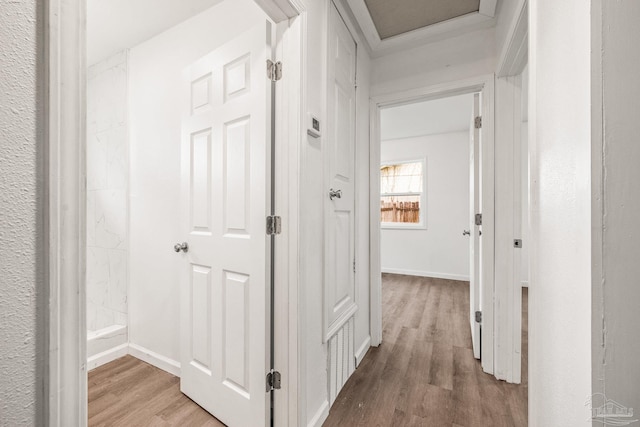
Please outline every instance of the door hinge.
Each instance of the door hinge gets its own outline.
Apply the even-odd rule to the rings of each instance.
[[[266,219],[266,231],[267,235],[276,235],[281,233],[281,217],[279,216],[267,216]]]
[[[353,272],[356,273],[356,262],[354,258],[353,263]]]
[[[475,214],[475,225],[479,225],[478,226],[482,225],[482,214]]]
[[[478,129],[482,128],[482,116],[476,116],[474,120],[474,125],[476,129]]]
[[[476,311],[475,314],[475,322],[477,323],[481,323],[482,321],[482,312],[480,311]]]
[[[282,62],[280,61],[274,62],[270,60],[267,60],[267,77],[272,81],[279,81],[282,77]]]
[[[266,392],[271,392],[269,391],[281,389],[281,375],[278,371],[272,370],[266,375]]]

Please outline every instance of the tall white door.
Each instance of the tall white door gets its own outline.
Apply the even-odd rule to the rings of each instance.
[[[182,199],[184,239],[188,247],[181,255],[184,260],[181,284],[181,391],[228,426],[265,426],[270,415],[269,394],[265,390],[265,376],[269,369],[270,324],[269,293],[269,250],[265,228],[265,220],[270,192],[270,160],[271,86],[266,74],[266,61],[271,58],[270,24],[266,22],[225,44],[192,65],[185,73],[184,93],[186,99],[182,124]]]
[[[325,315],[326,339],[330,339],[355,312],[354,233],[355,165],[356,45],[344,22],[332,4],[329,18],[327,131],[324,143],[325,149],[324,165],[326,186],[324,195],[326,199],[325,278]]]
[[[480,167],[481,163],[480,152],[480,128],[476,124],[476,120],[480,115],[480,109],[479,94],[475,93],[473,101],[473,107],[470,130],[470,236],[470,323],[474,357],[480,360],[481,327],[476,318],[476,312],[480,311],[480,284],[481,280],[480,261],[480,252],[481,226],[477,224],[476,218],[476,214],[480,213]]]

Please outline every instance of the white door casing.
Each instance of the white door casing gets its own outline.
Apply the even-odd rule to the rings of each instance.
[[[190,248],[181,254],[184,260],[181,283],[181,391],[226,424],[232,426],[265,426],[270,415],[269,395],[265,390],[265,376],[269,369],[270,322],[269,293],[269,249],[265,228],[270,186],[271,85],[266,73],[266,61],[271,58],[271,25],[266,22],[230,41],[195,63],[185,72],[182,147],[182,201],[184,236]]]
[[[476,224],[475,215],[480,212],[480,130],[475,123],[477,117],[480,117],[479,104],[479,94],[475,93],[473,99],[473,105],[470,129],[470,208],[470,281],[470,322],[473,352],[476,359],[480,359],[480,350],[481,334],[480,323],[476,321],[475,315],[476,311],[480,311],[480,283],[481,279],[480,268],[480,234],[481,226]]]
[[[357,310],[355,299],[355,275],[354,271],[355,241],[354,229],[355,185],[356,59],[356,44],[335,7],[330,4],[327,80],[328,84],[327,103],[327,129],[324,153],[324,166],[326,187],[325,198],[325,302],[325,341],[329,340],[353,315]],[[339,195],[331,198],[329,192],[338,191]]]

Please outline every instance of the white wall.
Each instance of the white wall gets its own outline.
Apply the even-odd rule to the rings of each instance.
[[[127,61],[128,51],[123,51],[89,67],[87,79],[87,263],[86,281],[87,303],[87,330],[94,331],[113,325],[127,325],[128,249],[128,159],[127,92],[128,76]]]
[[[180,359],[179,334],[179,258],[172,249],[175,243],[184,239],[179,228],[180,212],[180,195],[181,87],[182,70],[193,62],[264,19],[264,12],[251,0],[228,0],[131,49],[130,54],[130,145],[130,178],[130,342],[175,361]]]
[[[381,159],[383,163],[401,160],[409,160],[426,158],[427,185],[426,189],[427,229],[400,230],[381,228],[381,263],[383,272],[445,278],[456,280],[469,280],[469,236],[462,236],[462,231],[469,229],[469,131],[381,141]]]
[[[591,2],[582,0],[566,0],[559,2],[532,0],[530,4],[530,106],[529,116],[530,130],[529,147],[531,163],[531,284],[529,317],[529,416],[534,426],[581,425],[592,416],[585,403],[591,392],[591,184]]]
[[[224,0],[164,0],[160,2],[156,0],[111,0],[107,1],[99,0],[86,0],[87,26],[87,64],[92,65],[105,59],[123,50],[141,43],[219,3]]]
[[[44,202],[44,134],[43,107],[44,43],[42,15],[43,3],[33,0],[17,2],[2,2],[0,19],[0,137],[0,258],[0,426],[31,426],[44,424],[44,379],[45,337],[44,318],[47,299],[45,290]]]
[[[640,365],[637,360],[640,353],[640,330],[637,317],[640,303],[640,262],[640,231],[637,224],[640,211],[639,187],[640,177],[640,148],[638,144],[640,101],[640,85],[637,78],[640,71],[640,51],[637,46],[640,35],[640,2],[629,0],[613,2],[599,0],[593,2],[592,17],[592,33],[601,38],[592,45],[594,67],[593,71],[594,139],[593,149],[594,239],[593,263],[601,268],[594,268],[593,283],[593,391],[598,392],[628,408],[635,408],[633,419],[637,419],[640,406]],[[603,404],[602,399],[594,404]]]
[[[495,66],[495,28],[489,28],[475,31],[451,38],[438,41],[404,51],[375,58],[372,62],[372,85],[371,90],[372,96],[384,93],[434,85],[439,83],[450,82],[493,73]]]

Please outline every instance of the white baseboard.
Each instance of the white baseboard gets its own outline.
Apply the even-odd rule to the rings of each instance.
[[[364,357],[369,349],[371,345],[371,338],[372,337],[368,336],[367,337],[360,347],[357,350],[355,356],[356,361],[355,362],[355,366],[358,367]]]
[[[470,281],[470,276],[451,274],[447,273],[433,272],[414,270],[399,269],[382,267],[381,269],[382,273],[398,274],[414,276],[425,277],[437,278],[450,280],[463,281]]]
[[[112,361],[124,356],[128,354],[128,343],[122,344],[92,356],[87,359],[87,371],[89,371]]]
[[[107,352],[128,342],[127,326],[121,325],[114,325],[94,331],[92,331],[87,333],[87,354],[88,360],[99,354]]]
[[[321,427],[328,417],[329,413],[329,403],[326,399],[313,417],[306,426],[308,427]]]
[[[180,371],[180,363],[176,361],[161,355],[143,347],[135,344],[129,343],[129,354],[154,366],[180,378],[181,369]]]
[[[529,282],[527,281],[521,281],[521,286],[524,287],[529,287]]]

